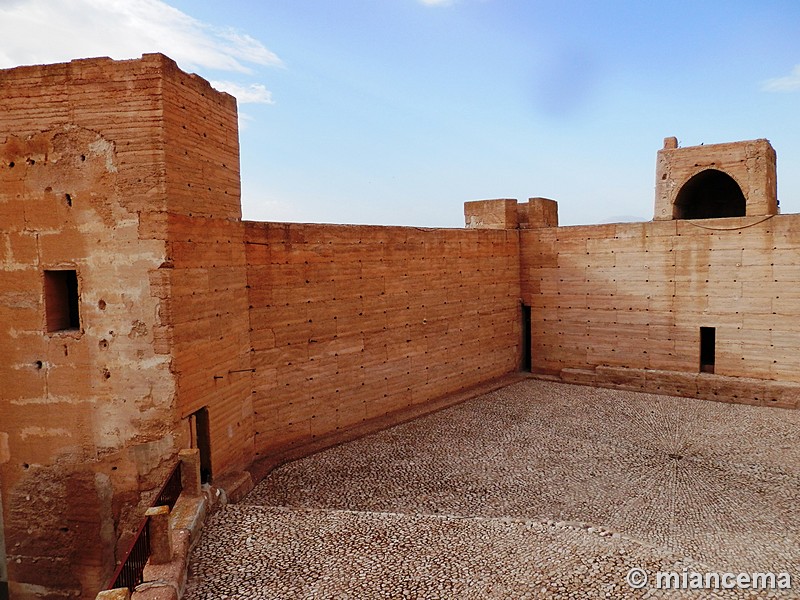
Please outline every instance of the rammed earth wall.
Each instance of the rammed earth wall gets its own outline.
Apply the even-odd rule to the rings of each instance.
[[[521,337],[519,318],[519,236],[517,231],[417,229],[419,228],[247,223],[246,234],[256,437],[256,451],[259,456],[375,418],[461,390],[518,368]]]
[[[521,232],[523,299],[532,306],[532,351],[535,371],[559,375],[564,369],[595,370],[596,383],[620,383],[635,389],[659,390],[659,385],[671,393],[796,407],[796,389],[783,393],[780,386],[765,387],[754,380],[800,383],[800,357],[796,351],[800,333],[800,295],[797,291],[800,274],[800,218],[796,215],[767,216],[551,228]],[[715,377],[701,372],[700,327],[715,328]],[[644,385],[648,370],[660,371],[649,375],[652,385]],[[567,380],[587,375],[567,372]],[[723,383],[718,377],[738,378]]]
[[[526,354],[523,333],[529,327],[532,371],[585,383],[796,407],[798,375],[800,216],[757,215],[774,208],[769,195],[744,217],[693,222],[674,221],[557,228],[557,203],[538,197],[521,206],[510,200],[466,203],[467,230],[242,222],[241,218],[236,102],[160,54],[135,60],[94,59],[0,71],[0,503],[7,564],[0,567],[14,598],[94,597],[120,559],[153,496],[184,446],[199,446],[206,478],[245,482],[254,464],[369,422],[389,424],[436,400],[517,370]],[[724,148],[749,179],[773,183],[768,142]],[[663,174],[688,175],[680,151],[673,143],[659,158]],[[713,373],[701,372],[701,327],[714,329]]]

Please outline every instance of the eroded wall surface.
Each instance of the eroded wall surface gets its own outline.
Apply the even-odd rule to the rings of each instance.
[[[160,129],[162,60],[119,62],[95,60],[42,67],[27,67],[0,72],[0,202],[0,437],[4,438],[0,468],[9,577],[12,597],[50,597],[59,593],[90,594],[113,569],[117,540],[126,541],[140,518],[141,499],[162,482],[166,460],[182,445],[173,408],[175,390],[168,347],[154,343],[159,322],[159,300],[149,292],[148,275],[165,261],[166,245],[162,239],[140,237],[140,214],[164,209],[164,140]],[[76,270],[78,281],[80,328],[47,333],[44,291],[44,270]]]
[[[236,100],[213,90],[205,80],[179,71],[174,62],[159,54],[133,61],[99,59],[0,71],[0,131],[9,133],[0,138],[0,298],[0,422],[2,493],[11,591],[18,598],[69,592],[91,598],[115,568],[115,558],[124,551],[153,495],[176,460],[176,451],[191,444],[188,415],[202,406],[210,410],[212,462],[220,472],[243,468],[252,461],[252,416],[245,258],[240,212]],[[45,271],[66,269],[77,272],[80,327],[48,333]]]
[[[550,228],[521,232],[523,297],[532,307],[532,349],[534,370],[557,375],[564,369],[599,370],[608,367],[676,372],[690,375],[682,378],[666,375],[663,390],[684,395],[703,395],[702,386],[712,385],[715,379],[700,375],[700,327],[712,327],[716,329],[715,375],[787,382],[800,382],[800,356],[795,352],[800,338],[800,294],[796,291],[800,276],[800,215],[675,221]],[[765,393],[756,382],[742,380],[738,394],[753,400]],[[796,398],[771,398],[773,404],[796,406]]]
[[[517,230],[445,230],[413,228],[259,223],[246,222],[246,233],[251,337],[254,374],[255,448],[259,457],[413,405],[423,403],[518,369],[520,353],[519,239]]]

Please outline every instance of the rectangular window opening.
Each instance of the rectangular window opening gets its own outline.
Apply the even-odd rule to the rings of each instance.
[[[45,307],[47,332],[54,332],[80,329],[78,282],[76,270],[51,270],[44,273]]]
[[[700,371],[707,373],[714,373],[715,367],[715,327],[700,327]]]
[[[522,325],[521,329],[522,339],[521,366],[521,371],[530,372],[532,369],[531,324],[531,307],[523,304],[521,308],[522,310]]]

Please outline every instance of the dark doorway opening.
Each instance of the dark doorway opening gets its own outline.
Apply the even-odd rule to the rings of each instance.
[[[46,322],[46,332],[53,332],[80,329],[78,282],[76,270],[52,270],[44,272],[44,287]]]
[[[522,315],[522,319],[521,336],[522,334],[521,370],[524,371],[530,372],[532,368],[531,330],[531,306],[521,305]]]
[[[687,181],[681,189],[676,198],[675,205],[677,210],[676,219],[695,219],[737,217],[746,215],[746,200],[737,182],[730,176],[724,172],[713,169],[708,169],[697,174]]]
[[[210,438],[209,414],[207,406],[190,415],[191,441],[192,447],[198,448],[200,457],[200,471],[202,484],[210,484],[212,480],[211,449]]]
[[[714,373],[715,367],[715,327],[700,327],[700,372]]]

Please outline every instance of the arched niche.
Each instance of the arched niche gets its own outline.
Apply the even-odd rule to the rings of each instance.
[[[697,219],[735,217],[746,216],[747,201],[741,188],[734,178],[724,172],[714,169],[706,169],[691,177],[681,188],[676,197],[675,204],[675,218],[682,219]]]

